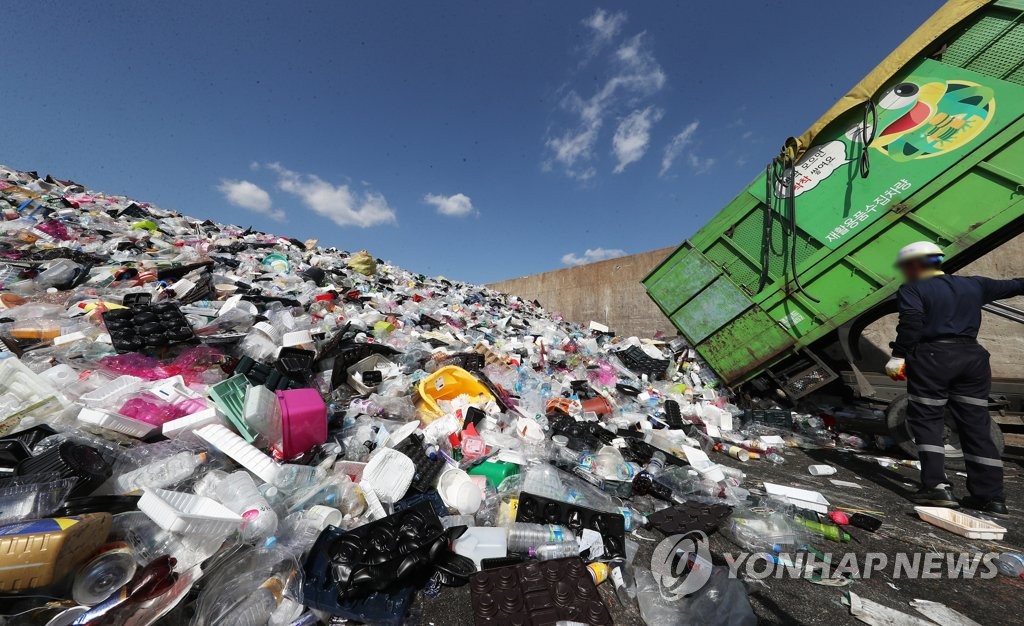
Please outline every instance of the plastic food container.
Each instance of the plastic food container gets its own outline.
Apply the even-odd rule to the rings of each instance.
[[[145,381],[134,376],[122,375],[90,392],[82,395],[79,400],[87,406],[112,406],[118,398],[140,391]]]
[[[824,514],[828,514],[829,503],[827,499],[819,492],[780,485],[767,482],[763,482],[764,488],[769,495],[778,496],[784,498],[792,504],[798,507],[818,512]]]
[[[983,519],[977,518],[955,510],[939,507],[915,506],[915,510],[922,520],[958,535],[974,539],[1002,540],[1008,529]]]
[[[79,421],[137,438],[143,438],[159,429],[159,425],[152,424],[121,415],[115,412],[99,409],[93,409],[86,407],[81,410],[78,415]]]
[[[368,483],[379,498],[395,502],[402,498],[408,490],[415,473],[415,468],[411,459],[402,453],[390,448],[379,448],[363,469],[361,486]]]
[[[347,369],[347,381],[350,386],[361,394],[369,394],[375,389],[377,385],[368,385],[363,382],[362,377],[363,372],[376,370],[386,365],[391,365],[391,362],[383,356],[378,354],[373,354],[356,363]],[[358,378],[355,374],[359,374]]]
[[[0,480],[0,524],[38,518],[52,513],[59,508],[75,485],[75,479],[62,477],[59,473],[54,472],[23,477],[16,477]]]
[[[285,459],[291,459],[304,453],[314,446],[327,442],[327,408],[319,392],[310,388],[275,391],[280,406],[281,418],[281,439],[271,443],[275,450]]]
[[[226,535],[239,528],[242,518],[214,500],[208,498],[187,493],[170,491],[161,489],[146,489],[138,504],[138,508],[142,511],[160,527],[172,532],[205,535]]]
[[[255,440],[256,434],[246,423],[244,419],[244,407],[246,394],[250,385],[244,375],[238,374],[211,386],[209,390],[210,396],[220,411],[225,414],[241,435],[248,443]]]
[[[437,403],[441,401],[451,401],[463,395],[474,397],[483,396],[489,401],[493,401],[494,397],[484,385],[464,369],[454,366],[447,366],[439,369],[430,375],[421,380],[418,389],[422,403],[421,407],[424,420],[429,422],[445,414]]]
[[[262,436],[273,443],[281,440],[281,410],[279,401],[275,393],[264,385],[256,385],[248,388],[245,397],[243,418],[247,429],[253,433]]]
[[[189,431],[193,431],[204,426],[212,424],[223,424],[223,418],[217,409],[212,407],[207,409],[166,422],[161,425],[163,437],[172,438],[183,432]]]
[[[37,404],[51,398],[57,398],[57,392],[46,379],[34,373],[18,359],[14,358],[0,360],[0,406],[6,406],[21,409]],[[6,417],[7,413],[0,411],[0,417]]]

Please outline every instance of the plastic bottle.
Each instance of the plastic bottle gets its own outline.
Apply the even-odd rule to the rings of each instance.
[[[1006,552],[999,555],[994,561],[999,572],[1004,575],[1019,578],[1024,577],[1024,554],[1020,553]]]
[[[665,457],[662,452],[655,452],[646,467],[633,478],[632,485],[632,492],[637,495],[649,495],[668,502],[675,502],[672,488],[658,478],[664,473]]]
[[[613,562],[610,577],[612,579],[618,600],[628,607],[636,598],[636,588],[632,565],[622,560]]]
[[[260,493],[253,479],[247,471],[239,470],[227,476],[216,487],[217,499],[232,511],[242,516],[241,535],[245,540],[269,538],[276,532],[278,525],[278,518],[272,507]]]
[[[528,553],[530,549],[534,549],[546,544],[558,544],[576,541],[575,533],[563,526],[550,524],[536,524],[515,522],[508,527],[508,538],[507,545],[510,552]]]
[[[797,516],[794,521],[821,536],[839,542],[850,542],[851,536],[837,526],[823,524]]]
[[[111,526],[112,519],[110,513],[92,513],[79,516],[33,520],[25,522],[17,522],[0,526],[0,592],[17,592],[28,589],[46,586],[70,572],[96,552],[97,548],[105,541]]]
[[[665,466],[666,458],[663,452],[658,451],[653,453],[649,462],[645,468],[644,471],[653,477],[657,476],[661,473]]]
[[[152,463],[118,476],[114,483],[116,493],[125,494],[146,488],[161,488],[176,484],[190,477],[196,469],[206,462],[208,458],[206,452],[196,453],[186,451],[174,455],[164,460]]]
[[[577,556],[580,551],[578,543],[574,540],[570,542],[543,544],[535,548],[531,548],[528,552],[530,556],[542,561]]]
[[[602,447],[594,458],[593,472],[605,480],[627,481],[633,479],[633,471],[629,464],[625,462],[620,451],[613,446],[607,445]]]
[[[648,522],[647,517],[641,512],[631,506],[627,506],[617,507],[624,519],[624,530],[628,532],[646,526]]]
[[[255,591],[247,597],[232,610],[218,619],[217,623],[223,626],[262,626],[266,624],[280,603],[284,592],[285,581],[279,576],[274,576],[266,581]]]
[[[307,510],[289,515],[281,523],[276,537],[269,538],[265,545],[269,547],[275,545],[285,552],[298,558],[308,550],[327,526],[340,524],[342,517],[340,512],[329,507],[315,506]]]

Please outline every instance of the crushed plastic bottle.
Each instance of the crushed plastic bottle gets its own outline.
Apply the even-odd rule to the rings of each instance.
[[[125,473],[117,477],[114,482],[117,493],[125,494],[149,488],[162,488],[176,484],[188,478],[207,461],[208,457],[206,453],[181,452],[169,458],[155,462]]]

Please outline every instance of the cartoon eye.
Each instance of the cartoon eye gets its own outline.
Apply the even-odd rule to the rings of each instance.
[[[904,82],[896,85],[885,94],[881,98],[878,103],[879,107],[890,110],[894,110],[904,108],[913,102],[919,92],[919,88],[915,83]]]

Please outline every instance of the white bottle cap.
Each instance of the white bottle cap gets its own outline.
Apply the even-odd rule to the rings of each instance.
[[[337,509],[322,505],[315,505],[306,510],[306,515],[310,519],[318,523],[322,529],[328,526],[337,526],[343,521],[343,514]]]

